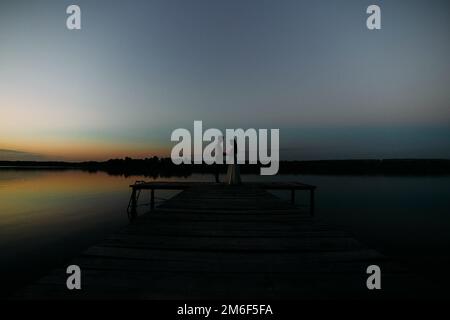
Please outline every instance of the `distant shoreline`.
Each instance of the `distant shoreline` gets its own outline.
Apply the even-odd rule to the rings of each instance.
[[[280,161],[280,167],[279,174],[305,174],[328,175],[382,175],[423,176],[450,175],[450,159],[369,159],[365,160],[322,160],[300,161]],[[163,158],[153,157],[144,159],[115,159],[99,162],[95,161],[75,162],[51,161],[0,161],[0,170],[79,170],[91,172],[105,172],[112,175],[140,175],[156,177],[161,176],[165,177],[176,176],[188,176],[194,173],[213,173],[216,167],[205,165],[174,165],[170,158]],[[241,164],[241,173],[246,174],[259,174],[260,165]],[[227,166],[223,165],[219,168],[224,172]]]

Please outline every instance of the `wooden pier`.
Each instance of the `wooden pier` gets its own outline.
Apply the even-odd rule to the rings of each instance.
[[[236,186],[207,183],[140,183],[131,186],[132,192],[129,211],[133,219],[130,224],[96,245],[91,247],[68,264],[79,265],[82,271],[82,290],[70,290],[66,288],[66,266],[55,270],[21,292],[19,297],[43,299],[49,298],[78,299],[104,298],[175,299],[311,299],[393,297],[408,295],[411,277],[406,271],[377,252],[366,247],[347,232],[335,228],[310,215],[314,212],[314,186],[299,184],[263,184],[253,183]],[[310,192],[310,209],[304,211],[287,201],[283,201],[268,192],[269,189],[288,190],[294,201],[296,189]],[[377,292],[369,291],[366,286],[366,268],[373,264],[381,266],[383,290]],[[148,189],[153,197],[151,212],[136,216],[137,193]],[[160,189],[184,190],[159,206],[155,207],[155,193]]]
[[[192,189],[196,191],[211,188],[215,188],[219,185],[215,183],[189,182],[138,182],[130,186],[132,190],[129,203],[127,210],[129,216],[132,221],[137,215],[137,205],[141,191],[148,190],[150,191],[150,210],[153,211],[155,207],[155,192],[158,190],[183,190]],[[309,212],[311,216],[314,216],[315,208],[315,194],[316,186],[296,182],[284,183],[269,182],[267,183],[245,183],[245,189],[252,190],[284,190],[290,192],[290,200],[292,205],[295,205],[295,196],[297,191],[305,191],[309,192]],[[235,198],[237,199],[241,196],[237,194]],[[227,186],[227,188],[231,188],[231,186]]]

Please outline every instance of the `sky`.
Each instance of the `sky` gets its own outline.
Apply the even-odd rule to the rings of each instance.
[[[371,158],[450,158],[450,4],[446,1],[430,0],[326,0],[319,1],[279,0],[168,0],[152,1],[60,0],[46,1],[0,0],[0,160],[42,159],[63,160],[99,160],[129,156],[133,157],[168,156],[173,145],[169,136],[175,128],[193,129],[193,120],[202,120],[204,128],[280,128],[280,158],[289,160]],[[366,28],[366,7],[376,3],[382,8],[382,30],[371,31]],[[71,4],[79,4],[82,14],[82,29],[74,31],[66,29],[66,8]]]

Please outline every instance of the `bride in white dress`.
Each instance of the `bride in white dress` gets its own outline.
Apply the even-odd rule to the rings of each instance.
[[[237,163],[237,151],[238,153],[236,138],[233,143],[233,147],[232,151],[233,159],[234,159],[233,164],[228,164],[227,174],[226,179],[227,184],[232,185],[242,184],[241,183],[241,179],[240,174],[239,167]]]

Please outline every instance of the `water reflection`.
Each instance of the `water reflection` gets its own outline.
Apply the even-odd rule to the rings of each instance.
[[[110,176],[105,173],[90,173],[78,171],[30,170],[22,171],[0,171],[0,280],[2,284],[2,296],[11,289],[46,271],[50,267],[62,263],[91,244],[103,238],[109,233],[128,223],[126,212],[130,191],[128,186],[140,177],[132,177]],[[175,192],[166,192],[159,195],[166,198],[171,196]],[[147,207],[140,207],[141,212]]]

